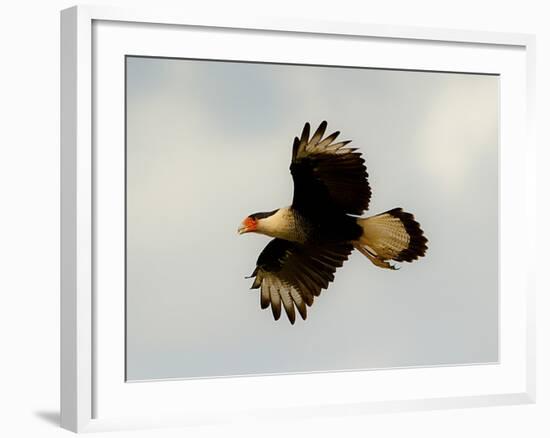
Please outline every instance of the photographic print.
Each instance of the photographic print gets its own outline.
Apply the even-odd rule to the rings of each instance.
[[[499,75],[324,66],[126,56],[126,376],[128,381],[495,363],[498,359],[498,139]]]

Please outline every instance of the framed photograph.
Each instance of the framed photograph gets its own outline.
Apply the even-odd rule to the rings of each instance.
[[[534,269],[529,256],[535,249],[535,165],[532,128],[534,83],[534,36],[528,35],[291,20],[223,18],[78,6],[61,12],[62,150],[61,425],[76,432],[288,418],[534,402]]]

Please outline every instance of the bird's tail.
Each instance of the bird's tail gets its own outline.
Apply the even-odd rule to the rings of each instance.
[[[419,224],[410,213],[405,212],[400,208],[396,208],[368,218],[358,218],[357,223],[363,228],[363,234],[354,244],[355,248],[367,257],[377,266],[390,269],[396,269],[395,265],[391,264],[390,261],[405,262],[410,262],[424,255],[427,249],[427,240]]]

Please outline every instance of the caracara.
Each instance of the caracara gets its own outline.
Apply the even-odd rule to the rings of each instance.
[[[290,169],[294,183],[293,205],[269,212],[252,214],[245,218],[238,230],[239,234],[254,232],[273,237],[261,253],[250,278],[255,277],[251,289],[260,289],[260,303],[262,310],[270,306],[275,320],[279,320],[283,306],[290,322],[294,324],[297,310],[302,319],[306,319],[307,307],[312,305],[315,297],[333,281],[336,269],[341,266],[355,248],[380,268],[397,269],[390,261],[410,262],[425,254],[427,240],[412,214],[404,212],[401,208],[396,208],[374,216],[363,218],[359,217],[368,209],[371,192],[367,179],[368,175],[361,153],[354,148],[347,147],[350,141],[335,142],[339,131],[323,138],[328,123],[323,121],[310,139],[310,125],[306,122],[300,138],[294,139]]]

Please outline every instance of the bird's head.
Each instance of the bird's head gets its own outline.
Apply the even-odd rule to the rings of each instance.
[[[263,226],[266,221],[266,219],[274,215],[278,210],[276,210],[269,212],[264,212],[254,213],[246,217],[242,222],[237,231],[240,234],[251,232],[263,232]]]

